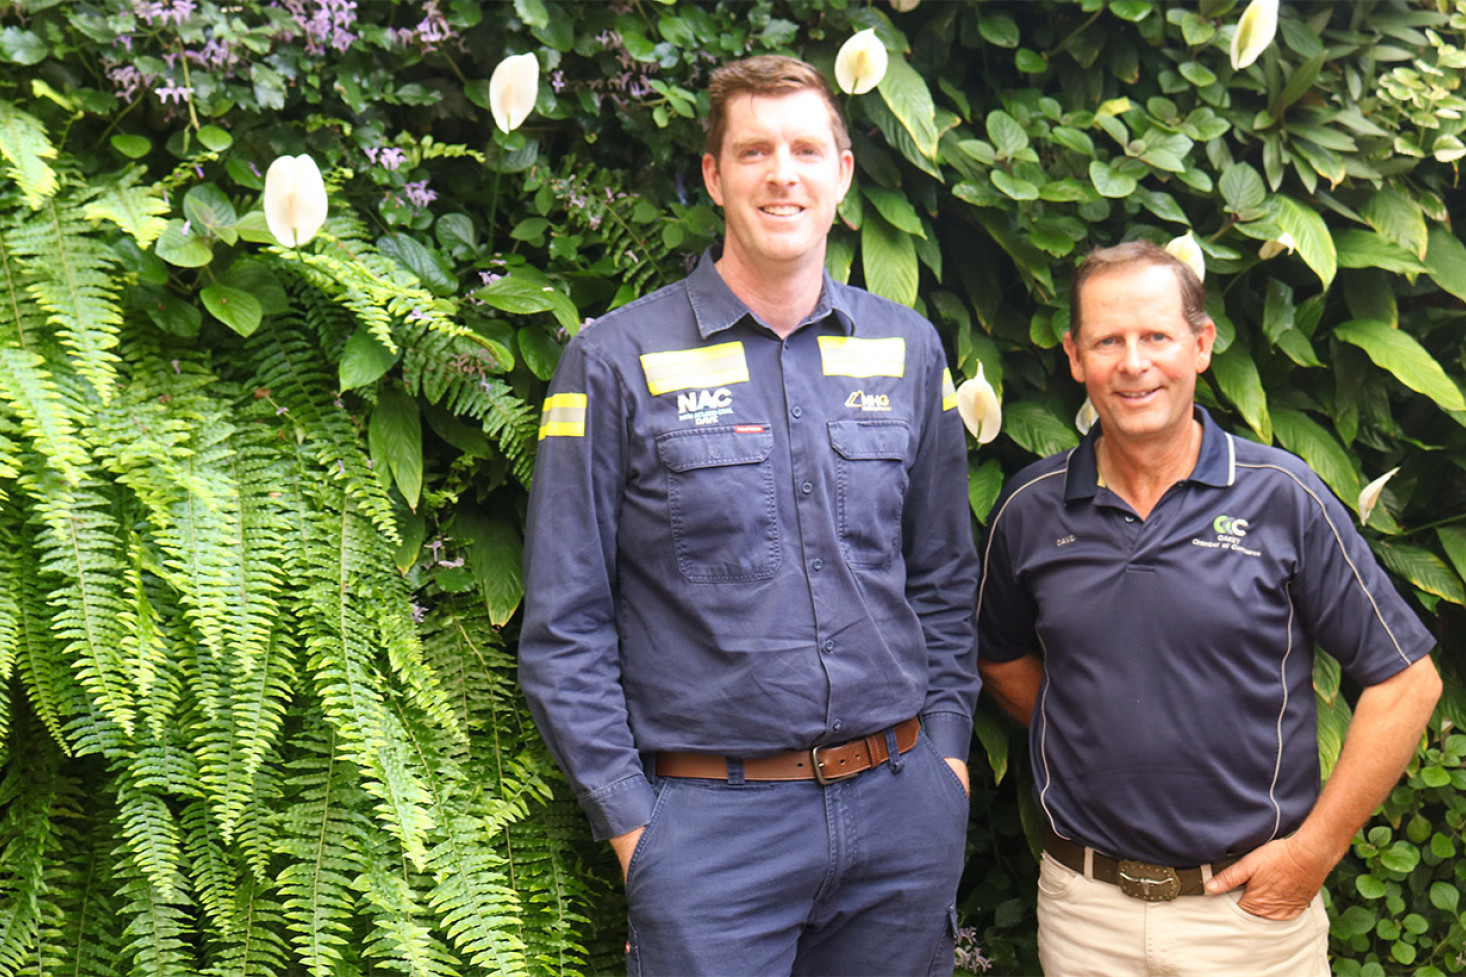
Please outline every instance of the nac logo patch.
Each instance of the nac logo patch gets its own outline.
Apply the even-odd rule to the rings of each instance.
[[[678,420],[684,422],[692,422],[699,425],[717,423],[719,417],[732,413],[731,398],[731,391],[725,387],[714,389],[705,389],[678,393],[677,398]]]

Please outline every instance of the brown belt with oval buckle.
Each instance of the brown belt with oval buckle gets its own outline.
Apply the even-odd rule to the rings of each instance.
[[[751,781],[777,781],[814,780],[823,785],[829,785],[886,763],[890,758],[885,733],[881,731],[846,743],[743,760],[744,778]],[[729,776],[727,757],[714,754],[663,751],[655,755],[656,776],[727,780]],[[915,747],[921,727],[919,716],[893,726],[898,753],[905,754]]]
[[[1205,879],[1202,866],[1179,868],[1126,859],[1114,859],[1095,850],[1092,855],[1089,877],[1101,882],[1117,885],[1125,895],[1147,902],[1163,902],[1173,900],[1179,896],[1205,895]],[[1086,846],[1060,837],[1050,828],[1045,828],[1044,850],[1061,864],[1084,875]],[[1239,860],[1239,855],[1212,863],[1211,870],[1214,875]]]

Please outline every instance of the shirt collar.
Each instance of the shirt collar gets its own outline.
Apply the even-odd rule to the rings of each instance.
[[[1188,478],[1192,481],[1216,487],[1232,486],[1235,476],[1235,450],[1232,437],[1219,427],[1203,407],[1193,405],[1194,417],[1202,424],[1202,441],[1196,465]],[[1071,502],[1094,498],[1098,487],[1098,471],[1094,446],[1101,433],[1101,424],[1097,420],[1079,446],[1071,451],[1068,461],[1065,488],[1065,502]]]
[[[741,299],[729,288],[715,268],[715,262],[721,255],[721,245],[713,245],[705,251],[696,268],[685,280],[700,335],[705,339],[730,328],[747,316],[759,321]],[[823,321],[833,315],[837,329],[848,336],[855,333],[855,321],[851,313],[850,288],[834,281],[827,271],[823,271],[821,293],[815,309],[801,322],[800,329],[810,323]]]

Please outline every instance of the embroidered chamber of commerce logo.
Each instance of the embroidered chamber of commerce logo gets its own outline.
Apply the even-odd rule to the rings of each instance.
[[[866,412],[887,412],[891,410],[890,397],[884,394],[868,394],[858,390],[851,393],[843,405],[848,408],[857,408]]]
[[[1221,513],[1212,520],[1211,528],[1216,534],[1213,539],[1192,538],[1192,545],[1212,549],[1223,549],[1254,557],[1261,555],[1261,551],[1247,546],[1244,542],[1251,525],[1249,520]]]
[[[719,417],[733,413],[731,402],[731,391],[725,387],[714,389],[695,390],[678,393],[677,398],[678,420],[684,422],[692,422],[699,425],[716,423]]]

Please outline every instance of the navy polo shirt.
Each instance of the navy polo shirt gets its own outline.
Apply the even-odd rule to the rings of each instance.
[[[978,601],[981,658],[1004,662],[1041,650],[1046,667],[1029,734],[1037,801],[1055,832],[1116,857],[1180,866],[1200,864],[1245,852],[1296,829],[1313,807],[1320,785],[1312,675],[1315,643],[1339,660],[1345,672],[1364,686],[1379,683],[1428,653],[1434,641],[1394,589],[1343,507],[1304,462],[1284,451],[1232,437],[1197,407],[1205,431],[1192,476],[1172,487],[1143,521],[1120,497],[1098,484],[1094,448],[1098,424],[1077,448],[1030,465],[1011,481],[995,504],[982,551],[983,571]]]
[[[946,756],[966,758],[978,686],[972,617],[977,568],[968,513],[965,438],[941,344],[933,327],[914,311],[825,277],[817,309],[784,340],[760,322],[719,277],[709,252],[690,277],[603,317],[574,337],[562,356],[546,403],[531,495],[525,559],[525,614],[520,645],[521,681],[537,723],[602,839],[647,823],[654,799],[638,753],[685,749],[747,758],[847,741],[921,714],[925,733]]]

